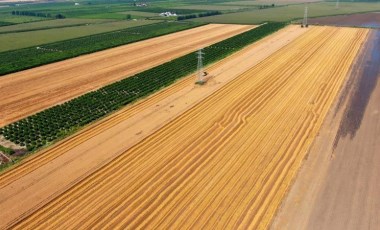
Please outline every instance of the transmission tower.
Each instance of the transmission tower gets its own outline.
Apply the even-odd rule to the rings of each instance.
[[[339,9],[339,0],[337,0],[336,3],[336,9]]]
[[[204,56],[203,58],[204,52],[203,54],[202,49],[201,49],[196,53],[198,54],[197,59],[198,59],[197,70],[197,79],[196,83],[202,84],[203,82],[204,84],[204,80],[203,78],[204,74],[203,69],[203,60]]]
[[[302,24],[302,27],[308,27],[307,17],[308,11],[308,7],[306,6],[305,5],[304,16]]]

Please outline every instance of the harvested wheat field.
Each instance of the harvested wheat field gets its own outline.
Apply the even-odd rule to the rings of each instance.
[[[201,48],[233,36],[255,27],[250,25],[235,25],[211,24],[196,28],[115,48],[102,51],[59,62],[4,76],[0,78],[0,112],[0,127],[57,104],[68,100],[100,87],[134,74],[153,67]]]
[[[149,227],[168,228],[243,228],[262,229],[268,227],[321,125],[345,78],[356,55],[367,36],[368,30],[362,29],[319,27],[311,27],[305,34],[227,84],[220,89],[154,133],[122,153],[121,155],[46,204],[39,207],[33,212],[19,218],[14,227],[19,229],[56,228],[145,228]]]
[[[380,30],[371,30],[367,42],[358,56],[339,98],[333,106],[322,127],[320,133],[309,152],[296,180],[282,206],[281,210],[275,219],[272,229],[298,229],[332,229],[337,230],[378,229],[380,213],[380,170],[378,166],[380,161],[380,115],[379,111],[380,93],[380,40]]]
[[[229,82],[303,34],[307,32],[299,27],[290,25],[230,56],[206,68],[212,77],[204,87],[194,87],[195,76],[191,75],[152,96],[131,105],[90,126],[78,133],[39,153],[27,158],[25,162],[0,175],[0,208],[5,211],[0,212],[0,219],[4,220],[0,225],[0,229],[21,217],[26,215],[66,190],[68,188],[96,170],[157,130],[185,111]]]

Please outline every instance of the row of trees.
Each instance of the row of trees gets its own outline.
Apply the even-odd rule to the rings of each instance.
[[[178,15],[177,20],[183,20],[195,18],[200,17],[204,17],[216,15],[223,14],[219,11],[208,11],[210,12],[205,12],[196,14],[192,14],[179,16]]]
[[[79,97],[63,104],[51,108],[4,127],[0,132],[7,139],[26,147],[30,151],[45,145],[72,132],[77,129],[98,119],[138,99],[146,96],[154,92],[195,71],[197,67],[196,53],[194,52],[135,75]],[[238,50],[283,27],[286,24],[280,23],[269,23],[228,39],[205,48],[205,65],[210,64],[221,59]]]
[[[259,9],[264,9],[271,8],[275,7],[275,4],[270,4],[272,5],[261,5],[260,4]]]
[[[65,18],[65,16],[61,14],[52,15],[49,13],[36,12],[30,11],[12,11],[11,14],[13,15],[30,16],[38,17],[53,18],[61,19]]]

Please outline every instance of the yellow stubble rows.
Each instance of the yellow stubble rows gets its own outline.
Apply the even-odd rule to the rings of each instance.
[[[339,90],[360,47],[361,43],[365,41],[368,30],[348,28],[314,27],[308,32],[228,84],[176,119],[123,154],[119,157],[17,224],[15,228],[113,228],[173,228],[182,229],[221,228],[267,228],[287,191],[312,141],[317,134],[323,120]]]

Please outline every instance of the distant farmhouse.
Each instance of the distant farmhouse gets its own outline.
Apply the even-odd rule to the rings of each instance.
[[[159,15],[164,17],[177,16],[177,14],[176,13],[168,12],[162,12],[164,13],[160,13]]]

